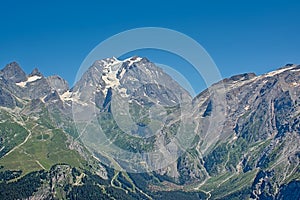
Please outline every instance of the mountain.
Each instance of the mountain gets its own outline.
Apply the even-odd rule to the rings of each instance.
[[[28,76],[16,62],[8,64],[0,73],[0,199],[176,199],[300,199],[300,123],[300,66],[290,64],[272,72],[258,76],[252,73],[247,73],[227,78],[209,87],[194,98],[165,72],[147,59],[135,56],[122,61],[115,58],[111,58],[95,61],[71,89],[65,80],[58,76],[46,77],[35,68]]]

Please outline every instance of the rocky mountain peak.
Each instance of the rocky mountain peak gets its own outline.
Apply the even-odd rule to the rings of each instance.
[[[39,68],[34,68],[34,69],[29,75],[29,77],[36,76],[43,77],[43,74],[37,69]]]
[[[55,76],[50,76],[46,78],[48,83],[52,89],[56,91],[61,95],[69,90],[69,86],[68,82],[59,76],[57,75],[53,75]]]
[[[123,60],[120,60],[114,57],[98,60],[87,70],[79,81],[72,90],[76,93],[80,94],[80,99],[88,101],[93,100],[96,92],[97,105],[103,105],[110,88],[116,93],[118,93],[123,97],[129,97],[139,102],[146,102],[151,101],[166,105],[172,105],[176,104],[181,100],[186,98],[191,99],[190,95],[175,81],[161,69],[147,59],[138,56],[134,56]]]
[[[6,67],[0,71],[0,75],[2,75],[4,79],[9,80],[15,82],[21,82],[26,80],[27,79],[26,74],[21,68],[17,62],[11,62],[10,64],[6,65]]]

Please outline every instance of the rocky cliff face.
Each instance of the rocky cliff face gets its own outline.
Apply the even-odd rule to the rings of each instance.
[[[200,180],[204,186],[211,178],[224,175],[227,179],[221,181],[217,184],[217,188],[212,189],[211,193],[217,195],[225,195],[220,188],[225,186],[230,183],[230,180],[242,175],[258,172],[253,183],[251,197],[256,198],[275,198],[275,194],[280,190],[280,185],[294,179],[299,176],[299,164],[300,160],[299,153],[300,134],[299,129],[299,116],[300,112],[299,101],[299,87],[300,73],[299,66],[293,65],[289,65],[275,71],[259,76],[252,74],[245,74],[232,77],[212,86],[218,88],[219,84],[224,84],[226,92],[226,112],[224,112],[225,118],[222,124],[219,124],[222,128],[214,142],[212,148],[203,149],[203,144],[208,143],[207,138],[211,132],[206,133],[202,135],[201,129],[198,130],[200,137],[200,141],[199,146],[194,149],[198,151],[197,158],[197,163],[202,163],[191,170],[190,165],[194,166],[194,160],[188,159],[192,156],[189,152],[179,163],[180,171],[188,171],[188,174],[184,173],[185,181],[191,181],[191,175]],[[195,108],[201,113],[195,115],[200,127],[206,122],[206,118],[211,117],[210,115],[214,115],[213,111],[218,103],[217,101],[211,101],[208,92],[204,92],[194,99]],[[218,124],[215,124],[215,129],[220,129]],[[204,169],[207,173],[202,173]]]

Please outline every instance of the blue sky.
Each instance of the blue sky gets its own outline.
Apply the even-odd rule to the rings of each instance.
[[[159,1],[155,0],[149,1],[82,1],[78,2],[70,1],[11,1],[1,1],[0,12],[0,63],[1,67],[12,61],[18,61],[27,74],[36,66],[46,75],[59,74],[73,84],[77,71],[85,57],[97,44],[115,34],[129,29],[141,27],[163,27],[173,29],[188,35],[200,43],[211,56],[217,65],[223,77],[246,72],[254,72],[259,74],[273,70],[287,63],[293,63],[300,64],[300,41],[299,37],[300,29],[300,1],[255,1],[195,1]],[[193,72],[185,69],[189,66],[181,66],[197,92],[203,89],[203,84],[200,79],[192,76]],[[150,53],[149,56],[153,61],[169,65],[174,64],[170,56],[166,55],[160,57]],[[147,56],[147,52],[144,52],[142,56]]]

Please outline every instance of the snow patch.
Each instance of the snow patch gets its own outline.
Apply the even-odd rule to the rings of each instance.
[[[128,66],[130,66],[137,62],[139,62],[143,59],[140,57],[134,56],[121,61],[114,57],[105,59],[96,62],[100,65],[103,66],[103,71],[102,69],[103,74],[101,77],[105,84],[105,89],[104,87],[103,93],[106,94],[109,88],[118,89],[122,95],[126,94],[126,89],[124,88],[117,88],[121,85],[119,80],[123,77],[126,72],[126,68],[122,68],[123,63],[128,62]]]
[[[73,101],[72,95],[73,93],[69,91],[66,92],[61,95],[60,96],[61,100],[64,101]]]
[[[42,79],[42,77],[41,76],[33,75],[35,76],[28,77],[26,81],[22,82],[16,83],[16,85],[22,87],[26,87],[27,83],[33,82],[37,80]]]
[[[292,69],[294,70],[290,70],[293,72],[300,72],[300,69]]]
[[[64,93],[65,94],[60,95],[61,100],[65,102],[72,101],[70,102],[74,103],[84,106],[88,106],[88,103],[84,102],[80,100],[79,93],[77,92],[71,93],[73,92],[68,91]]]
[[[45,96],[41,98],[41,100],[44,104],[45,102],[45,100],[47,96],[46,94]]]
[[[97,64],[105,67],[109,65],[113,65],[122,62],[117,59],[118,58],[113,57],[112,58],[108,58],[96,61]]]
[[[143,58],[139,57],[133,56],[135,57],[131,57],[129,58],[124,60],[123,62],[129,62],[128,66],[129,65],[130,66],[137,62],[141,61],[142,59]]]
[[[271,77],[284,72],[288,70],[290,70],[294,68],[296,66],[292,66],[292,67],[280,69],[272,72],[270,72],[263,76],[266,77]]]
[[[102,75],[102,79],[105,83],[106,84],[105,89],[112,88],[113,88],[119,85],[119,79],[117,77],[118,70],[121,66],[123,64],[119,63],[121,64],[111,65],[105,66],[104,71],[103,69],[104,75]]]
[[[244,107],[244,110],[248,111],[250,108],[250,106],[248,105]]]
[[[126,71],[127,70],[123,68],[119,75],[120,79],[123,77]]]
[[[101,77],[105,84],[105,89],[104,87],[103,93],[106,94],[109,88],[115,89],[119,89],[118,90],[122,96],[126,96],[126,89],[124,88],[118,88],[120,85],[120,79],[122,78],[126,71],[127,70],[123,68],[121,72],[120,73],[119,72],[122,66],[123,64],[123,62],[116,62],[116,63],[109,65],[104,66],[103,73],[102,77]],[[118,72],[120,77],[116,77],[118,76]]]

